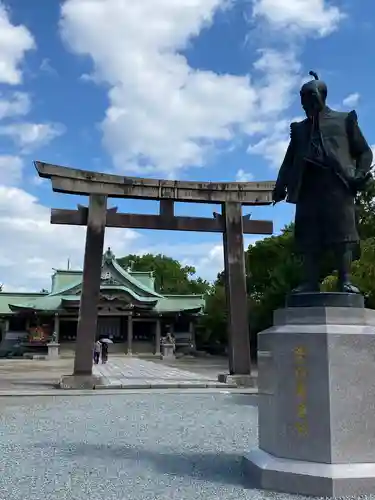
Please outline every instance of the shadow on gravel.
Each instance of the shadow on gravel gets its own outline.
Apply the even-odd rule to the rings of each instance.
[[[66,458],[101,458],[104,462],[120,460],[124,462],[129,460],[150,465],[155,470],[161,473],[183,477],[189,477],[218,483],[238,486],[243,484],[242,459],[239,455],[224,453],[198,453],[190,452],[177,453],[143,449],[138,447],[88,444],[84,443],[73,443],[64,445],[51,443],[41,443],[35,447],[46,450],[53,448],[56,453],[55,457],[62,455]],[[122,463],[121,467],[126,467],[126,463]]]

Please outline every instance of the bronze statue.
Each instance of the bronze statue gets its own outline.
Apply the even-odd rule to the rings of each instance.
[[[273,194],[273,202],[277,203],[283,200],[296,205],[295,224],[295,242],[304,259],[305,281],[293,292],[298,293],[320,291],[320,265],[322,254],[327,250],[334,250],[338,275],[338,291],[349,293],[361,293],[350,281],[350,271],[353,249],[359,240],[356,224],[355,203],[356,194],[364,189],[369,178],[373,156],[372,152],[359,127],[356,112],[339,112],[332,110],[326,105],[327,87],[313,71],[309,73],[315,78],[302,86],[300,93],[302,106],[306,114],[307,118],[301,122],[293,122],[290,127],[290,142],[278,176]]]

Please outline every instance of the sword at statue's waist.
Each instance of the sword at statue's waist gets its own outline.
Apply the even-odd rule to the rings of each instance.
[[[305,162],[319,167],[326,170],[331,168],[344,184],[350,191],[350,184],[349,186],[350,179],[347,178],[335,159],[327,155],[325,155],[321,162],[319,159],[310,158],[306,157],[304,159]]]
[[[304,161],[309,164],[312,164],[321,168],[325,169],[329,169],[330,167],[326,164],[324,163],[324,159],[320,160],[320,159],[308,157],[303,157]]]

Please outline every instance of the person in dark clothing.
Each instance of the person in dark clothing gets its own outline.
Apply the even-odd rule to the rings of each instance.
[[[107,362],[108,358],[108,344],[106,342],[102,342],[102,346],[101,353],[102,364],[105,364]]]
[[[302,106],[305,111],[307,118],[301,122],[291,123],[291,137],[284,161],[280,169],[273,194],[274,204],[283,200],[296,205],[295,224],[295,242],[304,259],[305,281],[293,292],[312,292],[319,291],[320,262],[323,252],[333,249],[336,259],[339,292],[360,293],[350,280],[350,271],[353,247],[358,244],[359,238],[356,225],[355,198],[357,192],[364,189],[369,178],[373,156],[372,152],[359,127],[355,110],[348,113],[333,111],[326,105],[327,87],[324,82],[320,81],[316,73],[310,72],[314,79],[303,86],[300,93]]]

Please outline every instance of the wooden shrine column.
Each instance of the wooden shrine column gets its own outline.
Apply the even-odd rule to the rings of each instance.
[[[56,336],[56,343],[59,343],[59,339],[60,321],[59,314],[57,313],[55,313],[54,318],[54,332],[53,332]]]
[[[242,207],[241,203],[235,202],[226,202],[222,204],[223,216],[225,225],[223,236],[226,291],[226,295],[228,314],[228,327],[229,369],[230,375],[251,375],[250,341],[249,336],[248,313],[248,307],[246,283],[246,273],[244,253],[243,228]]]
[[[83,279],[77,333],[76,348],[74,366],[74,375],[91,375],[93,362],[93,348],[96,336],[98,311],[97,308],[100,292],[101,270],[105,231],[107,208],[107,197],[104,195],[95,195],[90,195],[88,212],[87,217],[87,226],[83,273]]]
[[[156,320],[155,329],[155,355],[160,355],[161,353],[160,349],[161,335],[161,320],[159,316]]]
[[[0,341],[4,341],[5,338],[9,329],[9,321],[6,317],[2,317],[1,319],[0,317]]]
[[[196,348],[195,329],[195,323],[193,319],[191,319],[189,323],[189,332],[191,340],[192,345],[195,350]]]
[[[132,314],[129,314],[128,316],[127,331],[127,355],[132,355],[133,332],[133,318]]]

